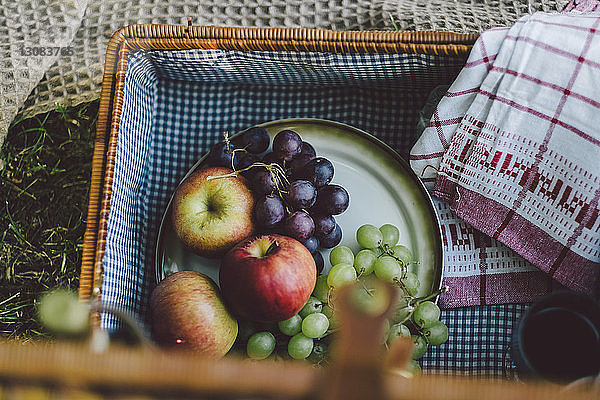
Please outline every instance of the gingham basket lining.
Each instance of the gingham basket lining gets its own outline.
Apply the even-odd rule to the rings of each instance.
[[[202,82],[222,82],[248,84],[289,85],[339,85],[401,87],[413,86],[415,81],[418,85],[419,81],[402,79],[409,73],[414,77],[432,76],[431,67],[435,65],[442,69],[437,72],[440,76],[448,73],[441,70],[455,66],[455,61],[437,58],[435,62],[430,61],[436,56],[424,55],[415,55],[408,57],[402,54],[377,54],[377,62],[373,62],[373,57],[363,54],[351,54],[304,52],[251,52],[212,50],[189,50],[168,52],[149,51],[148,56],[155,67],[157,75],[162,79]]]
[[[415,126],[419,112],[433,87],[451,82],[461,68],[463,60],[420,55],[402,55],[364,54],[360,55],[258,52],[243,54],[236,52],[191,50],[176,52],[137,52],[130,55],[125,84],[125,93],[118,140],[104,267],[103,302],[129,310],[143,322],[148,323],[147,306],[153,283],[154,245],[163,210],[180,179],[187,171],[225,131],[235,132],[256,124],[281,118],[312,117],[341,121],[372,133],[384,140],[406,157],[416,138]],[[503,360],[513,326],[523,309],[519,304],[446,310],[441,317],[450,325],[451,337],[447,344],[430,350],[423,360],[425,369],[496,375],[503,374]],[[102,325],[112,331],[118,329],[118,323],[111,315],[103,315]],[[232,68],[210,68],[215,57]],[[297,65],[288,60],[301,60],[305,73],[296,75]],[[248,63],[249,58],[265,63]],[[362,78],[364,65],[369,67]]]

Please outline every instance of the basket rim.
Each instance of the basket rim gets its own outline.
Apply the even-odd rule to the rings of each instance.
[[[478,35],[438,31],[340,31],[306,28],[259,28],[194,26],[188,18],[188,25],[141,24],[125,26],[116,31],[109,40],[106,52],[92,163],[86,229],[83,241],[83,250],[79,286],[79,298],[85,300],[101,295],[103,270],[102,261],[106,244],[108,215],[110,208],[118,132],[123,102],[123,93],[128,57],[133,50],[162,50],[167,51],[193,49],[214,49],[248,51],[308,51],[360,53],[399,53],[435,55],[449,57],[466,58]],[[98,315],[94,319],[98,324]]]
[[[440,44],[461,44],[472,45],[480,34],[476,33],[463,33],[448,31],[427,30],[423,31],[391,30],[337,30],[313,28],[244,27],[203,26],[193,25],[189,19],[187,25],[149,24],[131,24],[120,29],[114,34],[122,36],[127,39],[135,38],[142,39],[219,39],[224,38],[237,40],[311,41],[334,42],[352,42],[356,43],[365,42],[390,43],[402,42]]]

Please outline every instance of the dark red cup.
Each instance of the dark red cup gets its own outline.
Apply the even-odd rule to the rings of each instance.
[[[541,298],[521,318],[513,334],[512,341],[512,357],[515,362],[519,378],[544,380],[564,384],[583,377],[597,375],[600,371],[600,305],[596,299],[577,293],[568,291],[560,291]]]

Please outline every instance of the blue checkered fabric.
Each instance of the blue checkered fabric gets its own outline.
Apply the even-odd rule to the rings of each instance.
[[[207,50],[191,50],[174,52],[144,51],[133,53],[129,58],[124,91],[124,100],[118,140],[106,249],[104,260],[103,302],[130,311],[146,324],[149,295],[154,285],[154,247],[162,214],[173,191],[187,170],[227,131],[232,133],[263,122],[285,118],[320,118],[340,121],[370,132],[384,140],[406,157],[416,139],[415,123],[429,92],[437,85],[451,83],[462,67],[464,60],[435,56],[398,54],[349,54],[242,52]],[[510,339],[511,328],[523,310],[521,305],[507,305],[449,310],[444,310],[443,317],[450,327],[451,337],[447,344],[430,350],[423,360],[424,368],[502,375],[502,357]],[[118,322],[110,315],[102,315],[102,326],[112,331],[118,328]]]
[[[398,54],[380,54],[376,55],[354,54],[282,52],[250,52],[211,50],[202,51],[156,52],[149,53],[156,67],[156,72],[161,78],[189,82],[239,83],[243,84],[288,86],[293,85],[318,85],[394,87],[406,87],[421,90],[424,81],[434,79],[444,79],[450,71],[456,71],[456,60],[425,55],[409,56]]]
[[[434,370],[438,373],[500,376],[505,377],[511,376],[515,367],[510,356],[510,346],[512,331],[520,317],[527,308],[526,304],[504,304],[506,305],[478,306],[443,310],[440,318],[449,328],[449,341],[439,346],[430,346],[427,352],[420,362],[424,371]]]

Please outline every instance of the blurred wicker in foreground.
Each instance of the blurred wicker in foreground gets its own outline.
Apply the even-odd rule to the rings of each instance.
[[[348,329],[341,331],[333,361],[328,368],[315,367],[303,362],[253,362],[235,359],[209,360],[190,353],[159,351],[147,347],[137,348],[114,347],[105,352],[93,353],[88,345],[72,343],[36,344],[23,345],[7,343],[0,343],[0,378],[3,388],[3,398],[15,399],[160,398],[267,398],[290,399],[425,399],[436,400],[459,399],[528,399],[597,399],[598,392],[569,390],[551,384],[535,383],[526,384],[513,382],[446,376],[426,376],[409,379],[396,372],[411,358],[412,342],[408,339],[396,339],[383,361],[378,355],[379,340],[387,312],[376,315],[368,315],[357,312],[347,300],[350,287],[340,289],[340,318]]]

